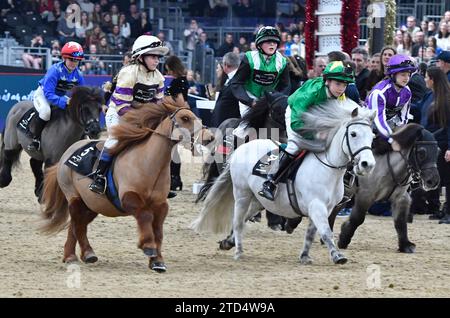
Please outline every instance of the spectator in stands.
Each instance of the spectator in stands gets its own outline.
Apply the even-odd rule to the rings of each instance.
[[[109,55],[113,53],[113,50],[109,45],[106,37],[102,37],[98,45],[97,54],[102,55]]]
[[[375,70],[379,71],[377,72],[381,71],[381,68],[380,53],[375,53],[370,59],[368,67],[369,71]]]
[[[412,37],[414,37],[416,32],[420,31],[420,29],[417,25],[416,27],[416,18],[413,16],[408,16],[407,19],[407,32],[411,34]]]
[[[103,33],[107,34],[112,32],[112,28],[113,26],[110,13],[108,12],[102,14],[102,20],[100,24],[101,29]]]
[[[120,33],[120,29],[118,25],[114,25],[113,28],[112,33],[108,33],[108,43],[111,49],[111,53],[114,54],[122,54],[125,52],[126,48],[126,40]]]
[[[394,47],[399,48],[397,47],[403,43],[403,32],[401,30],[397,30],[395,34],[394,41]]]
[[[290,48],[292,57],[293,56],[299,56],[303,58],[305,58],[305,47],[304,43],[302,43],[300,35],[297,33],[293,35],[293,42]]]
[[[26,68],[28,68],[41,69],[42,63],[42,56],[32,54],[33,49],[29,51],[31,52],[25,53],[22,55],[22,59]],[[43,39],[41,35],[36,35],[32,38],[31,42],[30,47],[38,48],[43,46]]]
[[[53,11],[53,0],[39,0],[39,6],[38,11],[44,21],[48,19],[48,15]]]
[[[89,16],[93,16],[92,15],[94,11],[94,3],[89,0],[78,0],[78,3],[82,11],[86,12]]]
[[[120,13],[117,4],[113,3],[110,10],[111,18],[113,25],[117,25],[119,22],[119,17]]]
[[[250,41],[250,51],[256,51],[258,50],[256,46],[256,44],[253,40],[251,43]]]
[[[185,46],[187,50],[193,51],[200,35],[203,31],[199,26],[196,20],[192,19],[188,28],[184,30]]]
[[[94,8],[94,10],[92,14],[92,19],[91,19],[94,24],[100,24],[102,21],[102,9],[99,3],[95,3]]]
[[[53,64],[60,61],[61,57],[61,49],[60,44],[58,40],[53,40],[51,43],[51,48],[52,64]]]
[[[57,32],[57,28],[59,20],[63,17],[63,12],[61,8],[60,1],[58,0],[54,0],[53,5],[53,10],[50,12],[49,13],[47,17],[47,21],[50,25],[53,31]]]
[[[313,61],[313,69],[308,72],[308,78],[310,79],[322,76],[323,71],[326,67],[327,63],[327,59],[319,56],[320,57],[316,57]]]
[[[107,1],[109,0],[100,0],[100,7],[101,5],[102,12],[106,12],[110,11],[110,6],[111,6],[109,2]]]
[[[442,51],[437,57],[437,61],[436,66],[437,66],[446,74],[449,81],[450,83],[450,51]]]
[[[436,25],[435,21],[429,21],[428,23],[427,34],[426,32],[427,37],[434,37],[436,35],[437,31]]]
[[[292,17],[293,17],[295,22],[303,22],[305,19],[305,7],[297,1],[293,3],[293,8]]]
[[[238,48],[239,46],[240,51],[244,53],[248,51],[250,51],[250,47],[248,43],[247,42],[247,38],[244,36],[240,36],[239,41]]]
[[[86,47],[90,47],[92,45],[96,45],[96,46],[100,43],[100,39],[103,37],[105,37],[105,33],[103,33],[99,25],[97,24],[95,24],[93,29],[88,32],[88,35],[86,39],[86,43],[85,45]]]
[[[363,48],[357,47],[352,50],[352,61],[356,64],[355,73],[355,83],[361,98],[363,101],[366,98],[365,83],[370,73],[369,69],[367,68],[368,56],[368,52]]]
[[[432,47],[434,50],[436,55],[439,55],[442,51],[442,49],[437,47],[437,41],[436,37],[432,36],[429,36],[427,42],[427,47]]]
[[[157,36],[165,46],[169,49],[169,53],[168,54],[169,56],[174,55],[174,49],[172,45],[169,41],[165,41],[165,33],[163,31],[159,31],[161,32],[158,32]]]
[[[141,35],[140,19],[140,15],[137,8],[136,4],[131,3],[129,9],[129,15],[127,19],[130,25],[131,33],[131,34],[130,38],[134,40],[135,39],[139,36]]]
[[[233,11],[236,17],[246,18],[258,16],[257,7],[253,6],[250,0],[237,0],[237,1],[233,6]]]
[[[411,55],[412,47],[412,37],[410,33],[406,32],[402,34],[402,39],[400,43],[397,47],[397,50],[398,54]]]
[[[222,60],[222,64],[217,65],[222,69],[223,75],[217,74],[220,76],[217,80],[224,79],[224,82],[219,90],[216,90],[216,104],[212,114],[211,123],[212,127],[217,127],[224,121],[229,118],[240,118],[239,101],[233,94],[230,84],[231,79],[234,77],[241,62],[239,56],[234,53],[230,52],[225,54]]]
[[[204,89],[203,89],[201,84],[196,81],[194,71],[192,70],[188,70],[186,74],[186,78],[188,82],[189,89],[188,90],[188,94],[193,95],[204,97],[206,97],[204,93]],[[188,102],[191,108],[196,108],[196,107],[195,103],[190,102],[194,99],[188,97]]]
[[[365,88],[366,90],[366,97],[368,94],[376,84],[382,80],[385,76],[385,70],[391,57],[398,53],[396,51],[393,47],[389,46],[385,46],[382,50],[380,54],[380,65],[379,69],[375,69],[371,71],[367,79]]]
[[[81,14],[80,22],[79,20],[75,24],[75,33],[77,38],[81,40],[80,42],[83,46],[84,45],[87,35],[87,31],[92,30],[93,28],[93,24],[89,19],[88,13],[84,10]]]
[[[450,22],[450,11],[446,11],[444,14],[444,18],[443,20],[447,22]]]
[[[152,25],[149,21],[147,14],[147,11],[143,10],[142,10],[140,14],[140,25],[139,23],[140,30],[140,34],[150,34],[152,31]]]
[[[423,32],[419,30],[415,34],[415,42],[412,48],[411,52],[411,56],[415,57],[419,56],[418,52],[421,47],[426,47],[424,32]]]
[[[89,52],[88,59],[89,60],[84,63],[84,73],[88,75],[106,75],[107,73],[105,68],[105,64],[100,59],[97,55],[97,47],[95,44],[91,44],[90,46],[89,44]]]
[[[127,21],[126,19],[126,15],[123,13],[121,13],[119,17],[119,22],[120,34],[126,39],[128,39],[129,38],[131,34],[131,30],[130,25]]]
[[[228,13],[229,5],[228,0],[209,0],[209,5],[210,9],[209,16],[212,17],[216,17],[221,18],[226,17]]]
[[[24,1],[20,1],[20,6],[21,12],[25,13],[26,15],[37,14],[35,13],[39,12],[39,5],[38,1],[32,0],[28,0]]]
[[[427,36],[428,32],[428,21],[426,20],[422,20],[420,26],[421,31],[424,32],[425,36]]]
[[[219,47],[216,52],[216,56],[219,57],[223,57],[226,53],[231,52],[232,52],[234,47],[233,36],[231,33],[227,33],[225,37],[225,40],[223,44],[219,46]]]
[[[437,35],[435,36],[437,40],[437,47],[441,48],[443,50],[450,50],[450,33],[448,29],[447,23],[445,21],[441,21],[439,25],[439,31]]]
[[[66,43],[72,40],[75,36],[75,29],[74,24],[68,21],[69,17],[72,13],[72,12],[73,11],[68,8],[65,12],[65,17],[60,19],[58,23],[57,30],[59,38],[60,43]],[[68,24],[71,23],[71,25]]]

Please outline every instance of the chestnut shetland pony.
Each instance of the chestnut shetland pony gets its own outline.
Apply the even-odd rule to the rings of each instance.
[[[87,263],[97,262],[97,258],[87,238],[87,226],[99,213],[108,217],[133,216],[137,219],[139,234],[138,247],[150,258],[149,267],[158,272],[167,271],[161,252],[163,236],[163,223],[168,212],[167,196],[170,186],[170,164],[172,147],[179,142],[192,150],[194,145],[200,139],[207,142],[213,139],[212,134],[202,126],[201,121],[187,108],[179,102],[174,103],[172,97],[165,97],[162,104],[150,104],[128,112],[125,116],[125,121],[113,129],[112,133],[118,140],[117,146],[110,151],[112,155],[117,155],[114,163],[114,172],[113,176],[124,213],[115,208],[105,196],[96,194],[87,188],[91,180],[75,172],[64,164],[74,151],[89,142],[83,140],[72,145],[63,155],[58,164],[48,170],[45,176],[44,185],[42,215],[45,221],[40,230],[45,233],[52,234],[59,232],[68,226],[68,234],[64,249],[64,262],[78,261],[75,251],[77,240],[81,249],[81,260]]]

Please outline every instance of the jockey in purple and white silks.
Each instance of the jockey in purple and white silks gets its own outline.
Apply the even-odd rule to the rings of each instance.
[[[164,86],[164,78],[157,68],[160,58],[170,51],[157,37],[148,35],[141,35],[135,41],[132,47],[132,60],[131,64],[124,67],[118,73],[113,93],[112,94],[105,117],[108,133],[114,126],[119,124],[120,116],[124,115],[128,110],[132,108],[132,102],[145,103],[162,101]],[[100,194],[104,194],[106,189],[106,179],[105,175],[112,160],[108,150],[112,148],[118,141],[109,135],[105,142],[101,157],[95,174],[94,181],[90,184],[89,189],[94,192]]]
[[[410,79],[411,75],[416,69],[414,62],[407,56],[403,55],[394,55],[388,62],[386,74],[387,78],[381,81],[375,85],[366,100],[366,105],[369,109],[378,111],[374,122],[379,136],[392,144],[392,140],[391,135],[395,127],[399,127],[405,125],[408,121],[412,93],[407,85]]]

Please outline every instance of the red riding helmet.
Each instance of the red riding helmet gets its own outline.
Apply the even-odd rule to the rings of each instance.
[[[82,60],[84,57],[84,53],[83,49],[79,43],[71,41],[72,42],[67,42],[63,47],[61,51],[61,54],[63,58],[72,58],[78,60]]]

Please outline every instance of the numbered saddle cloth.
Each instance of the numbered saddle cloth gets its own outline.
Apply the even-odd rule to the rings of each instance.
[[[101,142],[98,141],[93,141],[84,145],[78,149],[66,160],[65,164],[70,168],[76,172],[86,177],[93,179],[95,175],[92,173],[94,170],[94,166],[100,155],[101,151],[97,148],[97,144]],[[120,211],[125,212],[122,207],[119,199],[118,194],[117,188],[114,182],[113,176],[114,168],[114,164],[115,158],[112,163],[106,174],[107,182],[107,186],[105,194],[111,203]]]
[[[30,123],[31,123],[34,116],[38,116],[38,114],[35,108],[33,107],[32,107],[23,115],[21,119],[17,124],[17,128],[26,135],[32,138],[32,134],[30,128]]]

